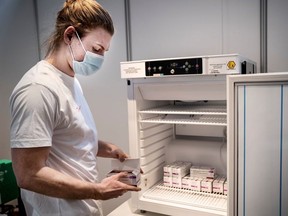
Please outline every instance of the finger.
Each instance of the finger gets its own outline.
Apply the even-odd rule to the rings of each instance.
[[[142,189],[136,186],[137,185],[132,185],[124,183],[120,181],[119,182],[119,188],[120,186],[122,190],[126,190],[126,192],[129,191],[139,191]],[[121,173],[114,175],[118,177],[117,178],[116,180],[118,180],[123,177],[127,177],[128,173],[126,172],[121,172]]]
[[[121,172],[119,173],[118,173],[114,175],[115,179],[119,180],[120,178],[127,177],[128,176],[128,172]]]
[[[136,186],[132,186],[128,185],[129,186],[125,189],[128,191],[137,191],[135,192],[140,191],[141,191],[141,188],[140,188]]]
[[[124,178],[128,176],[128,173],[126,172],[120,172],[118,173],[119,172],[115,173],[114,175],[114,173],[108,177],[104,178],[107,179],[108,181],[108,179],[116,181],[118,181],[121,179],[119,178]]]
[[[129,156],[125,153],[121,154],[119,154],[118,159],[121,161],[119,162],[124,162],[126,158],[127,159]]]

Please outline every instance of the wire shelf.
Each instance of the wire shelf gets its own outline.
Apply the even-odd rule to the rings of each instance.
[[[186,205],[203,208],[220,211],[225,212],[227,212],[227,196],[225,195],[210,193],[199,192],[190,190],[174,188],[170,187],[164,186],[162,182],[161,182],[146,191],[143,195],[144,198],[155,200],[170,202]]]
[[[179,103],[179,104],[163,106],[139,111],[139,113],[156,114],[187,114],[191,115],[193,114],[198,115],[202,114],[207,115],[225,115],[226,117],[227,113],[226,104],[222,103]]]
[[[159,115],[149,118],[144,119],[140,119],[139,122],[144,123],[157,123],[176,124],[185,124],[204,125],[224,126],[227,126],[227,120],[226,116],[219,116],[199,115],[178,115],[173,114],[169,115]]]

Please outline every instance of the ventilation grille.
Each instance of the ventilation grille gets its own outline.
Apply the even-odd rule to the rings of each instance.
[[[143,197],[148,199],[157,200],[176,203],[186,205],[197,207],[225,212],[227,211],[227,196],[218,194],[199,192],[188,190],[169,187],[164,186],[162,182],[157,184],[148,190],[143,194]]]

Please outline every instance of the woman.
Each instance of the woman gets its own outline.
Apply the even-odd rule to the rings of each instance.
[[[27,214],[40,216],[47,215],[103,215],[98,201],[114,198],[122,195],[128,191],[139,191],[140,188],[120,183],[119,178],[126,176],[124,172],[98,182],[98,177],[96,156],[114,158],[118,158],[121,162],[128,156],[115,145],[99,140],[93,118],[82,92],[81,87],[74,74],[89,75],[95,73],[101,66],[104,59],[104,54],[109,48],[114,31],[113,23],[108,12],[93,0],[66,0],[63,9],[59,11],[56,22],[55,30],[48,43],[48,50],[45,60],[40,61],[25,74],[13,91],[10,98],[10,107],[12,116],[11,131],[11,147],[13,167]]]

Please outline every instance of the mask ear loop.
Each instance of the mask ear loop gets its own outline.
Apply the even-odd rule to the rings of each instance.
[[[75,31],[76,35],[79,40],[81,45],[85,52],[87,52],[78,34],[77,31]]]
[[[74,62],[75,60],[75,56],[74,55],[70,44],[68,44],[68,47],[73,60]],[[81,45],[85,52],[87,52],[77,32],[78,31],[75,31],[76,35],[79,40]]]
[[[74,62],[75,60],[75,58],[70,44],[68,44],[68,47],[73,60]]]

